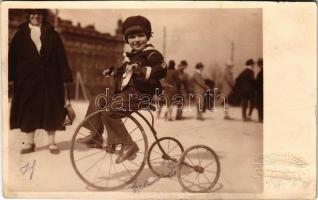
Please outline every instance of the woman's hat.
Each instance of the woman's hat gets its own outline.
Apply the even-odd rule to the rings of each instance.
[[[35,13],[39,14],[48,15],[48,10],[46,9],[24,9],[27,14],[35,14]]]
[[[139,16],[133,16],[129,17],[123,22],[122,26],[125,39],[126,43],[127,41],[127,36],[132,33],[139,32],[144,32],[149,40],[150,36],[151,38],[152,30],[150,21],[146,18],[142,16],[138,15]]]
[[[48,17],[49,12],[48,9],[24,9],[24,10],[27,15],[34,14],[42,14],[43,16],[43,20],[46,21]]]

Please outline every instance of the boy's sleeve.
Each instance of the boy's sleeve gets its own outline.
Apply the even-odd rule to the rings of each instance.
[[[155,51],[151,51],[147,56],[147,58],[149,65],[142,68],[142,74],[145,80],[150,79],[161,79],[165,77],[167,72],[167,65],[164,61],[164,59],[162,55],[159,52]]]

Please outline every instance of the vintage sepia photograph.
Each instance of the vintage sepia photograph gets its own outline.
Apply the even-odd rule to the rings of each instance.
[[[294,154],[266,154],[264,148],[264,126],[267,122],[264,89],[263,63],[265,72],[268,66],[264,53],[264,12],[262,6],[236,7],[173,7],[169,8],[97,7],[93,8],[60,6],[64,3],[57,6],[7,6],[6,35],[5,64],[2,69],[6,90],[1,91],[5,94],[4,125],[6,129],[4,141],[3,180],[4,196],[8,198],[80,197],[74,194],[112,194],[129,195],[149,195],[154,198],[152,193],[170,195],[199,193],[203,198],[224,193],[262,196],[269,178],[285,172],[267,168],[276,159],[285,161],[294,166],[307,166],[307,161]],[[290,172],[278,181],[281,185],[292,176]]]

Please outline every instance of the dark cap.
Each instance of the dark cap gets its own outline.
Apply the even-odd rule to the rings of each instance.
[[[175,61],[174,60],[170,60],[168,64],[168,69],[175,69]]]
[[[246,65],[251,66],[249,65],[254,65],[255,63],[253,59],[249,59],[246,61]]]
[[[180,65],[186,65],[187,67],[188,64],[186,60],[182,60],[180,63]]]
[[[202,69],[204,66],[201,62],[199,63],[197,63],[195,67],[197,69]]]
[[[263,66],[263,58],[259,58],[257,62],[258,67],[259,66]]]
[[[142,16],[138,15],[139,16],[133,16],[129,17],[123,22],[122,27],[126,43],[127,41],[127,36],[132,33],[138,32],[142,32],[145,33],[148,39],[151,37],[152,31],[151,25],[150,21],[146,18]]]

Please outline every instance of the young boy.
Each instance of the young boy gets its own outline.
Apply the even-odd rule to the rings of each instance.
[[[153,96],[157,88],[161,90],[160,80],[165,76],[167,71],[163,56],[151,44],[147,44],[152,34],[151,24],[148,19],[142,16],[133,16],[127,18],[122,25],[125,42],[133,49],[129,52],[124,53],[124,61],[122,66],[118,68],[116,77],[119,77],[119,81],[115,89],[116,93],[122,97],[123,100],[121,109],[108,108],[105,113],[110,116],[106,118],[101,115],[90,120],[90,121],[94,128],[88,127],[93,133],[85,138],[81,138],[76,141],[88,144],[92,144],[97,143],[101,144],[103,139],[101,135],[103,132],[103,124],[105,125],[108,136],[108,145],[113,147],[118,144],[121,144],[121,150],[118,157],[116,159],[116,163],[120,163],[139,151],[138,146],[132,140],[120,118],[111,117],[111,114],[118,113],[128,115],[139,109],[138,105],[141,101],[140,96],[143,95]],[[98,110],[98,108],[95,104],[95,97],[90,102],[86,116],[90,115]],[[127,70],[128,68],[132,69],[131,75]],[[98,134],[95,130],[98,130]]]

